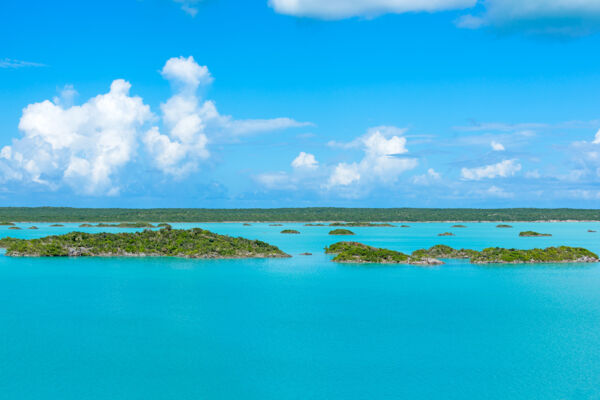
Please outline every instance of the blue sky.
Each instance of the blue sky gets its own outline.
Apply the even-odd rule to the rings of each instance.
[[[596,0],[486,0],[332,0],[328,2],[312,0],[193,1],[151,0],[28,2],[5,0],[0,6],[0,196],[3,205],[46,205],[156,207],[402,206],[469,207],[547,206],[596,207],[600,198],[600,76],[600,6]]]

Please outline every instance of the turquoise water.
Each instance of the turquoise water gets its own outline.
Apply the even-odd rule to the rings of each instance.
[[[215,232],[264,240],[295,256],[291,259],[269,260],[104,259],[23,259],[0,256],[0,399],[503,399],[600,399],[600,264],[481,267],[456,260],[440,267],[335,265],[322,251],[324,246],[344,238],[328,237],[329,227],[306,227],[296,223],[272,228],[268,224],[179,224],[175,227],[201,226]],[[493,245],[524,248],[564,244],[600,251],[600,223],[513,223],[514,229],[500,229],[489,223],[467,223],[468,229],[452,229],[449,223],[410,224],[411,228],[352,228],[357,241],[407,252],[440,243],[477,249]],[[63,228],[51,228],[46,224],[34,224],[41,229],[14,231],[0,226],[0,236],[37,237],[77,230],[92,232],[101,230],[68,224]],[[518,238],[518,231],[529,229],[554,234],[546,238]],[[302,235],[280,235],[283,228],[298,228]],[[456,237],[436,237],[444,231],[455,231]],[[296,256],[309,251],[314,256]]]

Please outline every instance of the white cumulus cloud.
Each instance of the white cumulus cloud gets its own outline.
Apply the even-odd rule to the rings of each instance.
[[[269,0],[269,4],[276,12],[288,15],[326,19],[338,19],[359,16],[365,16],[369,17],[387,13],[426,12],[432,12],[445,10],[469,8],[476,4],[476,0]]]
[[[213,101],[201,99],[197,94],[198,86],[211,84],[212,79],[207,67],[198,65],[192,57],[176,57],[168,60],[160,73],[171,82],[175,91],[174,95],[161,105],[161,119],[154,115],[141,97],[130,95],[131,83],[121,79],[113,80],[108,93],[95,96],[81,105],[72,105],[77,93],[72,85],[65,86],[60,95],[53,99],[31,104],[24,108],[19,126],[22,136],[0,150],[0,182],[35,183],[54,190],[64,185],[72,187],[75,192],[88,195],[117,195],[127,182],[120,182],[126,166],[133,165],[141,170],[152,164],[165,174],[180,177],[198,169],[200,162],[210,157],[209,144],[224,137],[237,137],[244,134],[276,130],[307,125],[288,118],[237,120],[218,112]]]
[[[600,130],[598,130],[592,143],[595,144],[600,144]]]
[[[510,160],[504,160],[496,164],[472,168],[462,168],[461,173],[462,179],[467,180],[475,180],[490,179],[498,177],[507,177],[512,176],[516,173],[521,170],[521,165],[515,158]]]
[[[504,151],[505,149],[504,145],[503,144],[496,141],[492,141],[490,144],[492,148],[493,151]]]
[[[395,135],[388,138],[383,134],[381,130],[371,130],[364,136],[358,139],[364,152],[364,158],[359,162],[349,163],[341,163],[336,166],[328,182],[328,187],[339,186],[346,186],[355,182],[368,181],[377,181],[385,183],[391,183],[397,180],[399,175],[408,170],[415,168],[418,163],[416,159],[400,156],[408,152],[406,148],[406,138]]]
[[[234,120],[231,116],[219,114],[214,101],[201,99],[196,91],[200,86],[210,84],[213,80],[207,67],[201,66],[191,56],[171,58],[167,61],[160,74],[169,80],[176,91],[174,95],[161,105],[163,125],[168,133],[162,133],[157,125],[153,127],[145,134],[143,140],[147,149],[154,159],[154,165],[166,173],[181,178],[198,169],[200,162],[207,159],[210,155],[208,148],[209,143],[219,138],[231,138],[258,132],[263,132],[309,125],[289,118]]]
[[[80,106],[65,107],[47,100],[27,106],[24,110],[18,127],[23,133],[23,138],[13,140],[13,144],[2,149],[4,168],[13,171],[8,174],[4,173],[4,178],[19,179],[54,186],[63,182],[69,184],[78,192],[89,194],[116,194],[119,188],[113,184],[113,177],[120,168],[130,161],[136,150],[138,130],[153,116],[149,108],[140,97],[128,95],[131,86],[128,82],[119,79],[112,82],[109,93],[96,96]]]
[[[483,4],[486,10],[480,15],[465,15],[456,22],[459,27],[475,29],[484,26],[496,26],[503,27],[519,25],[518,29],[540,34],[546,33],[551,34],[573,35],[587,33],[600,19],[600,3],[596,0],[486,0]]]
[[[291,166],[296,169],[307,169],[312,170],[318,168],[318,162],[313,154],[302,152],[300,152],[298,156],[292,161]]]

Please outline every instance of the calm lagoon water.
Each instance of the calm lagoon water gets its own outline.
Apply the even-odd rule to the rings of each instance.
[[[273,227],[266,224],[175,224],[179,228],[198,226],[220,233],[264,240],[295,256],[291,259],[271,260],[100,259],[16,259],[0,255],[0,399],[130,399],[446,399],[600,399],[600,264],[485,267],[455,261],[439,267],[335,265],[321,249],[341,238],[328,236],[329,227],[304,227],[302,223]],[[600,223],[513,223],[514,229],[499,229],[490,223],[468,223],[465,229],[452,229],[450,223],[424,223],[405,228],[354,228],[354,240],[407,252],[440,243],[475,249],[493,246],[526,248],[565,244],[600,252]],[[100,231],[71,224],[55,229],[46,224],[34,224],[41,229],[14,231],[0,226],[1,236],[38,237],[75,230]],[[545,238],[518,238],[518,231],[529,229],[554,234]],[[297,228],[301,235],[280,235],[283,228]],[[456,237],[437,237],[438,233],[453,230]],[[314,256],[297,256],[308,251]]]

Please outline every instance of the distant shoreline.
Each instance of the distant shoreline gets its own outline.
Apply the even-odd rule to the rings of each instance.
[[[281,208],[261,209],[257,208],[237,209],[175,208],[130,209],[116,208],[21,207],[0,207],[0,222],[58,223],[141,222],[172,223],[242,223],[343,222],[366,222],[377,223],[388,222],[409,224],[418,222],[427,223],[499,223],[522,222],[600,222],[600,209],[574,209],[508,208],[504,209],[430,208],[332,208],[324,207],[302,208]]]
[[[368,221],[373,223],[410,224],[437,223],[468,223],[472,224],[481,223],[492,223],[496,224],[507,223],[591,223],[600,222],[600,220],[488,220],[483,221],[463,220],[441,220],[419,221],[406,220],[394,221],[379,220],[375,221]],[[173,221],[169,220],[151,221],[142,221],[154,224],[164,223],[175,224],[188,224],[211,223],[235,224],[246,223],[252,224],[281,223],[295,224],[302,223],[320,223],[325,224],[336,223],[355,222],[349,221],[333,220],[329,221],[311,220],[291,220],[287,221],[281,220],[244,220],[222,221]],[[49,223],[70,224],[99,223],[130,223],[141,222],[138,220],[134,221],[130,221],[89,220],[85,221],[59,220],[54,221],[40,220],[21,221],[17,220],[13,220],[9,222],[25,224],[45,224]],[[85,228],[119,228],[123,229],[123,227],[114,226],[104,227],[93,226]],[[328,224],[323,226],[331,228]],[[315,228],[320,226],[311,226]]]

